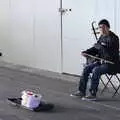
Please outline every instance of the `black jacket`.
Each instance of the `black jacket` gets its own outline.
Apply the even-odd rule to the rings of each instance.
[[[117,64],[118,62],[119,64],[119,40],[118,36],[114,34],[114,33],[110,31],[110,34],[107,36],[102,36],[102,34],[99,38],[99,39],[95,45],[94,43],[94,46],[90,48],[85,51],[82,51],[88,54],[94,55],[94,56],[98,55],[97,56],[106,60],[112,61],[113,62]]]

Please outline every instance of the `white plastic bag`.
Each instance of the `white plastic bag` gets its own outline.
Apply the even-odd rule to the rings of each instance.
[[[42,96],[40,94],[36,94],[30,91],[24,90],[26,91],[22,91],[22,94],[21,99],[22,97],[21,105],[26,107],[29,108],[35,108],[39,106]]]

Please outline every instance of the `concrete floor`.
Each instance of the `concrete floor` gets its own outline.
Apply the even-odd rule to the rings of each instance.
[[[116,98],[111,98],[111,94],[105,93],[102,96],[98,95],[98,101],[94,102],[88,101],[83,101],[78,98],[76,98],[70,97],[70,93],[76,90],[77,84],[77,79],[79,78],[75,78],[75,82],[67,80],[63,80],[63,78],[68,79],[74,79],[74,77],[68,77],[56,75],[60,77],[53,77],[55,76],[51,73],[52,78],[51,76],[50,78],[50,72],[43,75],[33,72],[24,71],[16,68],[12,68],[7,66],[1,66],[0,69],[0,120],[120,120],[120,101],[119,96],[114,97]],[[31,89],[37,91],[38,91],[42,94],[44,99],[52,103],[54,103],[55,107],[54,110],[47,112],[40,112],[36,113],[31,111],[20,108],[14,107],[8,104],[6,101],[8,97],[18,97],[20,96],[20,92],[25,89]]]

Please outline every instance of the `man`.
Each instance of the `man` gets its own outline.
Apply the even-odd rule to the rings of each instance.
[[[72,96],[76,96],[86,99],[92,100],[96,100],[96,95],[98,90],[99,80],[101,75],[103,74],[110,73],[115,70],[116,67],[119,63],[119,40],[118,36],[114,34],[114,33],[110,31],[110,25],[109,23],[105,18],[98,23],[100,34],[99,40],[95,43],[93,47],[82,52],[82,55],[87,58],[86,53],[89,54],[96,56],[96,55],[101,58],[112,62],[115,64],[111,64],[103,61],[103,62],[98,61],[98,60],[88,64],[83,70],[83,72],[80,78],[79,86],[79,90],[71,95]],[[86,90],[89,74],[92,73],[91,81],[91,85],[89,90],[90,94],[91,95],[86,96]]]

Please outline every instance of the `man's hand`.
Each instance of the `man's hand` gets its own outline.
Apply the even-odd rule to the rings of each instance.
[[[85,57],[87,57],[87,54],[83,52],[80,54]]]
[[[106,43],[102,42],[101,41],[101,45],[106,46]]]

